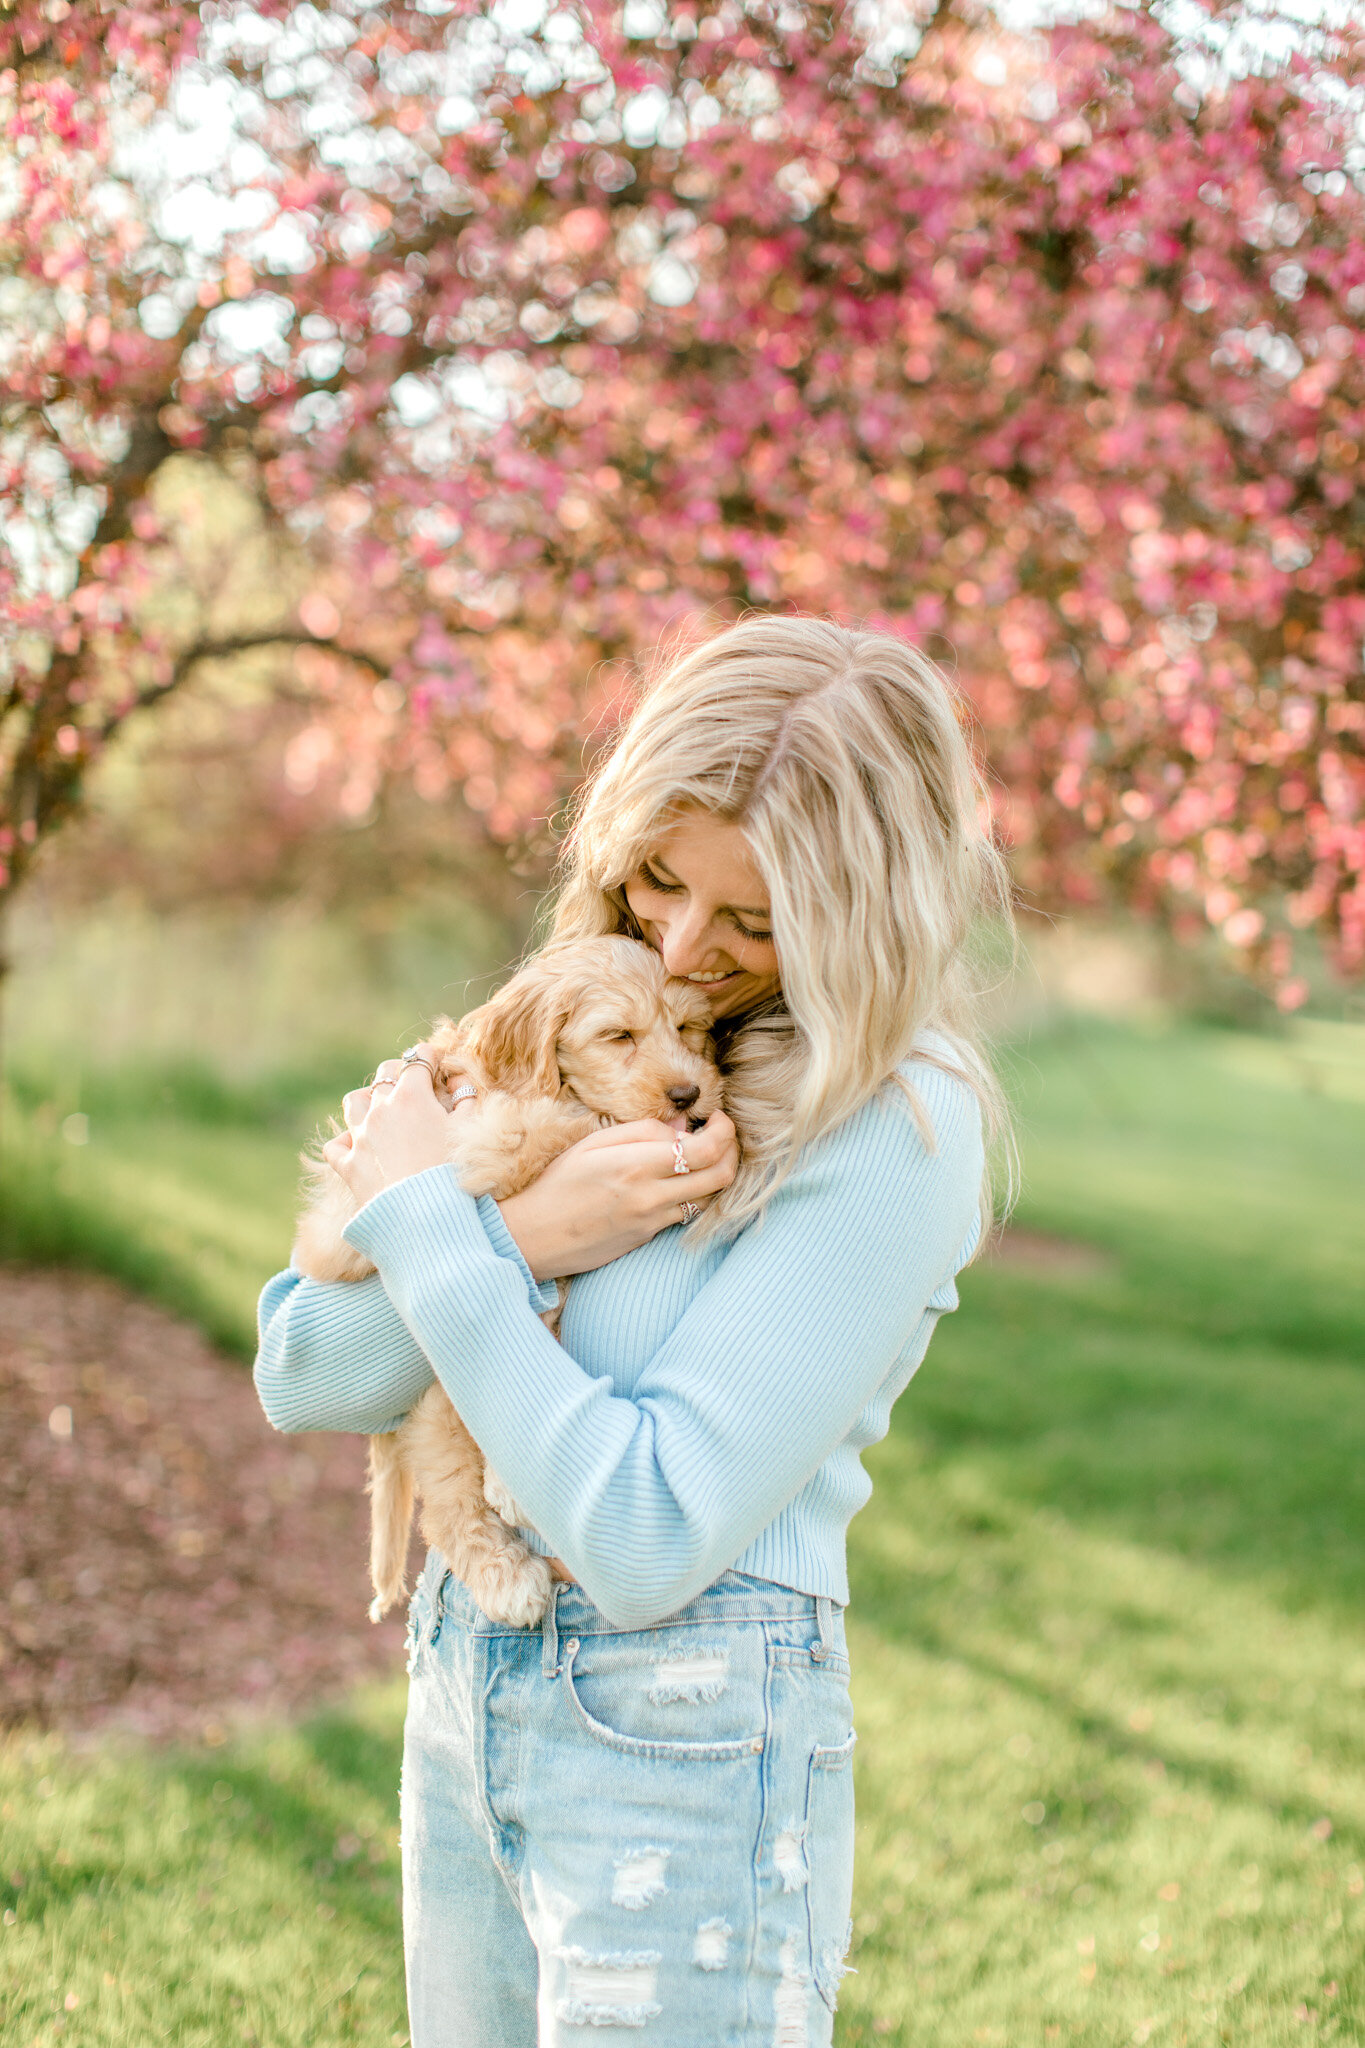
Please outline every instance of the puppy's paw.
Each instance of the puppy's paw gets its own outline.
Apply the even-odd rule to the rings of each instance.
[[[484,1498],[488,1505],[513,1529],[526,1526],[525,1520],[511,1492],[491,1466],[486,1463],[484,1474]]]
[[[530,1552],[519,1558],[507,1558],[486,1564],[466,1583],[474,1599],[490,1620],[528,1629],[539,1624],[550,1601],[553,1579],[548,1560]]]

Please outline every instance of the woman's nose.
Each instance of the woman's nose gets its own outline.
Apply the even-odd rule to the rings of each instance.
[[[709,943],[709,926],[701,920],[685,915],[670,919],[667,925],[658,928],[659,949],[666,969],[675,977],[704,970],[714,949]]]

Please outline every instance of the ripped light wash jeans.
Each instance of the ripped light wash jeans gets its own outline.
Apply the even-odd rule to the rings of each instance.
[[[853,1855],[852,1724],[841,1608],[733,1571],[663,1624],[637,1632],[613,1627],[577,1586],[560,1585],[542,1631],[490,1623],[433,1551],[412,1602],[402,1805],[405,1944],[412,2048],[562,2048],[630,2028],[660,2048],[825,2048],[849,1937]]]

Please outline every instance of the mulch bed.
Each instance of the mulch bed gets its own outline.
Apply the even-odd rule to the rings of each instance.
[[[363,1493],[365,1446],[355,1436],[277,1436],[261,1414],[247,1369],[216,1352],[194,1329],[107,1280],[74,1273],[0,1268],[0,1722],[83,1728],[119,1726],[153,1737],[222,1741],[238,1718],[298,1710],[365,1678],[402,1671],[402,1617],[372,1627],[367,1618],[368,1506]]]

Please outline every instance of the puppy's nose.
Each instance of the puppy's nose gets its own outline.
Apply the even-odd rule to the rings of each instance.
[[[679,1111],[687,1112],[697,1100],[700,1092],[698,1085],[676,1085],[668,1088],[665,1092],[668,1098]]]

